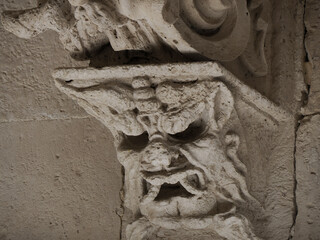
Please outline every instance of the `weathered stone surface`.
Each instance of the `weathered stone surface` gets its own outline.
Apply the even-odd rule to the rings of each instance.
[[[119,239],[120,233],[120,219],[116,212],[120,207],[121,203],[119,193],[122,183],[121,169],[116,157],[110,132],[94,119],[88,117],[87,119],[19,122],[0,124],[0,157],[0,239],[10,240],[26,240],[45,239],[49,240],[64,239],[78,239],[83,240],[92,239]]]
[[[102,68],[64,69],[57,70],[54,74],[58,88],[76,101],[89,113],[101,121],[114,135],[119,160],[125,169],[125,194],[124,205],[127,210],[123,220],[127,227],[124,236],[128,239],[160,239],[163,235],[171,239],[202,239],[206,236],[213,238],[242,239],[285,239],[293,222],[293,162],[294,124],[292,116],[237,79],[229,72],[218,64],[211,62],[152,65],[134,65]]]
[[[247,8],[250,19],[250,28],[246,25],[247,21],[243,13],[243,1],[225,1],[215,0],[206,7],[203,1],[170,1],[166,3],[162,0],[153,1],[151,5],[149,1],[124,0],[120,1],[70,1],[75,7],[70,7],[68,1],[43,1],[48,3],[47,7],[41,6],[42,11],[37,11],[37,18],[34,11],[24,13],[18,12],[7,12],[4,17],[4,23],[7,29],[22,37],[30,37],[48,29],[52,29],[60,33],[60,40],[71,47],[65,46],[69,51],[86,58],[90,58],[93,67],[97,67],[133,63],[150,63],[204,60],[203,56],[223,61],[223,65],[240,79],[276,103],[292,112],[296,112],[300,108],[305,89],[302,66],[304,52],[303,39],[304,35],[303,20],[303,2],[296,0],[285,0],[280,2],[275,0],[257,0],[249,1]],[[226,11],[228,16],[240,14],[239,20],[240,30],[238,25],[232,30],[236,33],[221,35],[224,31],[211,31],[210,27],[230,30],[230,22],[225,19]],[[247,46],[238,58],[230,56],[236,52],[233,48],[243,49],[244,38],[248,40]],[[199,32],[199,28],[209,29],[210,36]],[[68,11],[66,16],[57,13],[70,8],[74,11]],[[180,56],[175,52],[178,48],[185,56]],[[17,15],[22,16],[17,19],[9,17]],[[36,31],[29,34],[30,28]],[[20,26],[19,21],[23,22],[24,27]],[[170,47],[164,47],[163,42]],[[60,21],[67,25],[57,23]],[[207,18],[208,13],[212,18]],[[154,30],[150,32],[150,26]],[[39,17],[44,20],[39,21]],[[54,21],[49,20],[54,17]]]
[[[77,117],[82,117],[87,116],[80,108],[62,94],[55,88],[51,74],[52,69],[63,66],[87,66],[87,62],[77,62],[73,60],[65,50],[63,50],[56,33],[49,31],[40,36],[31,40],[23,40],[4,30],[0,23],[0,79],[1,83],[0,92],[0,122],[18,121],[20,119],[28,120],[37,119],[51,119]],[[36,1],[24,1],[18,0],[12,1],[0,0],[0,11],[7,9],[19,9],[23,7],[30,8],[36,5]]]
[[[269,70],[270,74],[267,89],[264,95],[265,95],[274,102],[296,115],[300,112],[301,106],[307,92],[304,80],[304,75],[303,68],[305,55],[304,46],[304,26],[303,22],[304,12],[304,1],[296,0],[284,0],[280,1],[276,0],[271,0],[271,13],[272,28],[270,29],[272,40],[270,47],[271,49],[271,56],[268,63],[270,66]]]
[[[0,24],[0,76],[1,81],[0,96],[0,239],[25,240],[44,239],[119,239],[120,231],[120,219],[116,213],[121,204],[119,193],[122,185],[122,176],[120,167],[115,155],[112,138],[109,131],[102,127],[100,123],[91,118],[69,98],[56,89],[51,73],[52,67],[71,66],[87,66],[88,62],[75,62],[63,48],[56,33],[49,31],[31,40],[20,39],[4,30]],[[0,0],[0,10],[30,8],[37,6],[37,1],[29,1],[18,0],[12,1]]]
[[[297,133],[296,148],[296,167],[297,189],[296,193],[297,211],[297,217],[294,232],[293,239],[296,240],[304,239],[308,240],[319,239],[320,233],[320,184],[319,180],[320,170],[320,118],[319,114],[320,110],[320,55],[319,47],[320,41],[320,20],[319,16],[320,12],[320,6],[319,1],[313,0],[305,0],[305,16],[304,20],[305,26],[305,48],[306,52],[305,75],[305,80],[309,87],[308,95],[306,99],[306,104],[301,111],[305,116],[301,122]]]
[[[310,86],[308,98],[308,103],[303,112],[305,114],[309,114],[320,113],[320,50],[319,46],[320,42],[320,20],[319,16],[320,12],[320,6],[319,1],[315,0],[306,0],[305,13],[305,19],[306,35],[305,42],[306,52],[308,59],[305,66],[306,74],[306,83]]]
[[[163,0],[151,1],[132,0],[110,1],[83,1],[47,0],[36,8],[19,11],[5,11],[2,16],[2,23],[7,30],[23,38],[31,38],[49,29],[57,32],[62,43],[74,58],[85,59],[94,56],[103,46],[110,44],[115,51],[131,50],[153,52],[160,51],[163,43],[194,59],[205,58],[227,62],[235,60],[239,57],[248,68],[251,73],[257,76],[263,76],[267,74],[267,64],[264,52],[264,45],[268,22],[268,1],[255,0],[248,2],[244,0],[216,1],[189,1],[167,1]]]
[[[320,115],[314,115],[316,116],[305,117],[301,123],[297,133],[296,154],[296,164],[297,192],[296,192],[298,211],[297,219],[295,225],[294,240],[314,240],[319,239],[320,219],[320,181],[319,177],[320,171]]]
[[[319,112],[318,50],[319,40],[318,18],[319,6],[316,0],[306,0],[305,14],[303,7],[305,1],[295,0],[256,0],[198,0],[147,1],[143,0],[98,1],[82,0],[39,0],[39,7],[30,10],[4,13],[4,28],[25,39],[43,33],[30,42],[18,40],[1,29],[1,79],[5,83],[1,93],[0,122],[14,134],[28,126],[37,139],[33,141],[28,139],[28,146],[42,139],[31,128],[57,129],[67,121],[38,122],[38,120],[65,119],[81,127],[87,115],[53,88],[49,70],[56,67],[72,67],[89,64],[73,62],[57,44],[58,37],[48,30],[57,31],[61,42],[74,58],[90,59],[90,66],[97,67],[132,64],[180,62],[213,59],[218,60],[241,81],[234,78],[225,72],[203,79],[203,75],[215,72],[199,66],[182,64],[178,68],[171,66],[133,66],[99,69],[71,69],[58,71],[58,86],[110,129],[115,137],[119,160],[125,167],[125,213],[123,218],[122,235],[134,239],[150,238],[181,239],[254,239],[258,236],[264,239],[283,240],[296,229],[295,239],[318,238],[312,221],[319,216],[301,196],[311,196],[306,189],[317,181],[308,180],[309,173],[297,163],[298,189],[297,193],[299,216],[294,226],[293,187],[294,119],[280,108],[285,109],[297,116],[306,92],[303,76],[304,46],[307,51],[306,81],[310,86],[308,104],[303,110],[304,115]],[[5,8],[12,10],[29,9],[38,6],[36,2],[11,1]],[[110,225],[101,235],[99,226],[97,234],[87,237],[102,238],[111,231],[112,238],[119,239],[113,233],[120,229]],[[309,117],[303,120],[298,135],[309,134],[307,121],[319,121]],[[89,216],[87,226],[96,224],[100,216],[85,213],[81,216]],[[31,171],[35,184],[42,176],[42,167]],[[26,186],[14,201],[22,203],[30,188]],[[83,151],[80,138],[71,152],[75,156]],[[74,225],[65,225],[66,238],[73,238]],[[69,214],[59,215],[59,219],[70,219],[78,209],[72,206]],[[38,233],[46,240],[52,232],[41,228]],[[82,204],[88,209],[104,211],[103,206]],[[21,149],[15,160],[29,155],[28,149]],[[281,107],[272,103],[242,83],[248,84]],[[41,181],[39,189],[50,188],[50,182]],[[8,187],[16,183],[14,178],[6,178],[5,182]],[[0,238],[7,235],[7,225],[0,229]],[[304,45],[303,15],[305,19],[307,35]],[[19,237],[33,226],[17,230]],[[305,147],[309,154],[313,154],[310,141]],[[171,196],[169,191],[178,187],[177,196]],[[220,206],[221,202],[234,208],[228,210]],[[65,185],[60,184],[57,192],[65,191]],[[46,141],[42,141],[43,151],[47,151]],[[92,189],[94,199],[100,189]],[[25,206],[29,206],[33,199],[27,198]],[[12,142],[19,143],[23,140],[16,137]],[[186,169],[181,169],[185,162],[190,163]],[[13,214],[12,220],[8,215],[9,222],[18,218]],[[91,155],[92,161],[96,155],[100,156],[100,152]],[[112,200],[99,196],[104,202]],[[91,185],[94,178],[87,176]],[[46,163],[37,158],[37,164]],[[179,170],[172,175],[173,167]],[[192,141],[184,141],[191,135]],[[108,149],[114,149],[108,141]],[[23,177],[29,179],[28,171]],[[92,147],[91,151],[101,151]],[[263,211],[257,210],[261,204]],[[310,162],[318,157],[312,156]],[[318,175],[316,170],[311,176]]]

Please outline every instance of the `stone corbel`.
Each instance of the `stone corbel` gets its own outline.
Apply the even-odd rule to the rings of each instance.
[[[110,129],[114,136],[118,159],[125,169],[124,204],[125,210],[124,222],[126,239],[136,240],[143,239],[161,239],[162,235],[169,239],[204,239],[204,235],[211,239],[226,239],[230,240],[267,238],[273,228],[274,218],[280,213],[284,215],[288,214],[292,206],[292,185],[286,186],[286,200],[279,194],[284,188],[273,181],[280,173],[274,170],[290,163],[290,156],[278,159],[273,151],[285,147],[287,143],[278,138],[273,142],[268,141],[268,137],[293,131],[292,117],[288,113],[276,106],[257,92],[242,83],[217,63],[204,62],[202,63],[122,66],[105,68],[63,69],[57,70],[54,75],[57,87]],[[293,169],[282,170],[283,176],[291,176]],[[270,151],[259,150],[261,141],[268,143],[264,147]],[[269,164],[272,168],[259,170],[259,165]]]

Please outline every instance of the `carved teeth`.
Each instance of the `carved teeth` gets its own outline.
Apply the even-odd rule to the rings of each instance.
[[[146,204],[151,202],[155,200],[160,195],[160,191],[163,190],[168,195],[168,199],[161,199],[164,196],[160,196],[160,201],[163,200],[167,200],[173,197],[185,197],[195,195],[201,195],[205,193],[204,187],[205,181],[202,172],[196,169],[190,169],[182,172],[177,172],[168,176],[161,175],[160,173],[151,175],[147,173],[144,173],[144,178],[146,182],[150,184],[148,191],[141,202],[142,204]]]
[[[161,186],[159,186],[151,185],[151,186],[148,192],[144,197],[141,202],[142,204],[146,204],[153,201],[156,198],[160,191]]]
[[[200,185],[204,185],[206,183],[205,182],[203,174],[200,170],[196,169],[187,169],[189,170],[185,170],[171,173],[170,174],[169,176],[168,173],[164,172],[156,173],[143,172],[142,175],[144,179],[148,182],[153,185],[161,185],[165,183],[171,184],[175,184],[180,181],[188,177],[189,176],[196,175],[198,176]]]

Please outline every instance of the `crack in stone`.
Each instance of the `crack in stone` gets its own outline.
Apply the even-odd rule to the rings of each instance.
[[[296,155],[297,147],[297,134],[299,130],[301,122],[305,117],[310,116],[308,115],[299,114],[296,119],[295,133],[294,154],[294,200],[293,198],[294,204],[294,209],[293,222],[291,227],[290,228],[288,240],[289,240],[293,239],[294,235],[296,222],[298,214],[297,192],[297,177],[296,175],[297,171],[296,167],[297,163]],[[306,46],[306,37],[308,33],[307,27],[305,21],[306,10],[307,0],[301,2],[303,2],[303,24],[304,28],[303,45],[304,50],[305,54],[305,63],[309,63],[310,61],[308,50]],[[310,86],[305,79],[306,89],[307,87],[307,92],[303,100],[301,101],[304,102],[306,106],[307,105],[308,97],[310,93]],[[309,114],[312,115],[316,115],[317,113],[315,114]],[[303,77],[306,78],[306,75]]]
[[[0,120],[0,124],[12,123],[29,122],[34,122],[51,121],[57,121],[61,120],[62,121],[66,120],[89,119],[93,117],[89,116],[75,116],[62,118],[56,117],[58,118],[43,118],[25,119],[20,119],[4,120]]]
[[[296,169],[296,157],[297,139],[297,133],[299,129],[301,120],[305,117],[302,115],[301,114],[298,120],[297,119],[297,124],[295,128],[295,132],[294,151],[294,187],[293,194],[294,198],[293,199],[294,207],[293,222],[290,228],[288,240],[289,240],[293,239],[295,226],[298,213],[298,207],[296,194],[297,190],[297,186]]]
[[[311,58],[310,58],[308,50],[306,44],[306,39],[308,32],[308,30],[305,21],[306,10],[307,0],[304,0],[304,4],[303,19],[304,31],[303,44],[305,55],[305,64],[307,63],[311,63]],[[310,83],[308,83],[308,79],[306,79],[306,75],[307,73],[305,72],[304,78],[307,90],[306,100],[305,105],[307,105],[308,99],[308,97],[310,93]],[[304,70],[307,71],[307,69]]]
[[[123,236],[123,216],[125,210],[124,207],[124,199],[125,183],[125,170],[123,166],[121,167],[122,183],[122,188],[120,192],[121,196],[121,203],[120,207],[122,210],[123,215],[119,215],[120,221],[120,229],[119,238],[120,240],[125,239]]]

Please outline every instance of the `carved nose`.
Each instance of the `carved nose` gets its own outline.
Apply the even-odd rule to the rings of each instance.
[[[142,160],[141,165],[142,168],[147,171],[159,171],[163,170],[168,167],[171,163],[171,155],[169,150],[166,144],[161,141],[154,141],[150,143],[149,144],[144,151]]]

